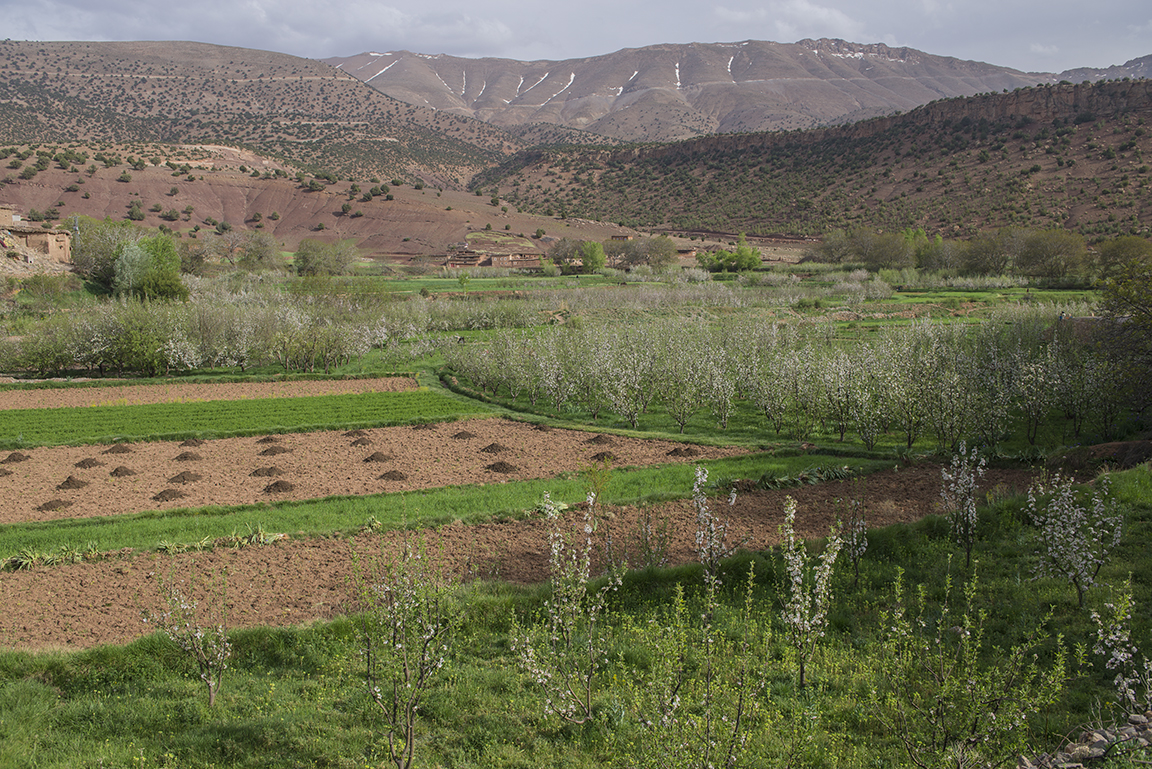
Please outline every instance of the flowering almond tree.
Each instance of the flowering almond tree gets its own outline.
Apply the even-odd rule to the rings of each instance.
[[[549,558],[552,594],[545,604],[543,622],[524,628],[514,619],[510,635],[512,651],[518,655],[522,669],[543,692],[545,710],[571,723],[581,724],[593,718],[593,697],[600,674],[609,661],[609,632],[604,617],[608,593],[617,589],[622,582],[622,570],[614,570],[605,585],[597,591],[589,590],[594,513],[596,501],[595,494],[590,492],[583,519],[574,529],[565,530],[559,509],[546,494],[541,505],[549,522]]]
[[[986,459],[979,457],[975,447],[968,453],[965,443],[961,441],[958,453],[953,456],[950,467],[941,468],[942,483],[941,490],[942,503],[949,516],[953,531],[958,543],[966,550],[966,569],[971,568],[971,553],[975,538],[978,515],[976,501],[979,479],[983,477],[986,471]]]
[[[416,728],[422,701],[434,680],[442,672],[448,656],[449,642],[457,619],[450,594],[454,584],[433,560],[422,540],[414,545],[405,542],[402,552],[375,565],[375,573],[366,575],[357,570],[358,596],[363,612],[360,617],[368,695],[378,707],[384,721],[390,761],[398,769],[410,769],[414,761]]]
[[[810,558],[805,544],[795,535],[794,526],[797,505],[790,495],[785,502],[785,519],[781,532],[784,539],[782,552],[788,576],[785,587],[786,599],[782,615],[788,640],[797,656],[799,670],[798,687],[803,690],[806,679],[806,666],[827,626],[827,614],[831,600],[831,579],[835,562],[843,542],[837,529],[831,531],[824,550],[817,559]]]
[[[209,707],[214,706],[232,650],[228,637],[226,597],[226,573],[222,572],[213,594],[207,624],[203,624],[198,601],[191,595],[194,583],[186,589],[170,579],[158,581],[164,608],[161,612],[145,612],[145,622],[154,625],[196,664],[199,677],[208,689]]]
[[[1081,503],[1070,479],[1058,474],[1053,480],[1051,489],[1036,484],[1028,491],[1028,509],[1031,520],[1038,528],[1041,545],[1036,575],[1067,580],[1077,590],[1078,604],[1082,608],[1086,591],[1094,585],[1096,578],[1111,552],[1118,546],[1122,535],[1123,517],[1115,501],[1108,499],[1108,479],[1105,475],[1100,482],[1103,491],[1092,495],[1087,503]],[[1041,498],[1051,492],[1046,502]]]
[[[1094,653],[1103,657],[1105,670],[1115,673],[1114,682],[1118,704],[1128,713],[1142,713],[1152,708],[1152,661],[1143,655],[1131,638],[1131,623],[1134,606],[1130,576],[1113,602],[1105,603],[1103,615],[1093,610],[1090,614],[1097,629],[1097,640],[1093,648]]]

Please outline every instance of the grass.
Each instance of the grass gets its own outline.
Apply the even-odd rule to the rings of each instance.
[[[317,396],[226,401],[15,410],[0,412],[0,448],[9,449],[43,446],[151,440],[181,440],[194,437],[203,439],[272,433],[361,428],[441,420],[489,411],[485,406],[437,391],[420,390],[407,392]]]
[[[352,617],[303,627],[241,629],[230,633],[235,652],[217,706],[211,709],[190,664],[163,638],[151,635],[128,645],[76,652],[0,653],[0,765],[16,768],[65,766],[166,767],[376,766],[384,759],[382,726],[365,693],[358,626]],[[957,587],[972,578],[957,567],[962,555],[941,518],[872,531],[856,588],[846,570],[839,572],[829,630],[809,666],[811,685],[802,692],[795,687],[795,663],[779,623],[785,570],[776,553],[744,554],[727,561],[723,569],[724,601],[714,620],[730,638],[740,633],[737,586],[754,563],[753,611],[774,630],[755,666],[766,687],[753,697],[759,711],[751,719],[745,765],[861,768],[912,765],[890,724],[891,703],[871,697],[872,690],[885,691],[892,668],[883,619],[893,600],[893,583],[900,569],[906,584],[923,586],[934,622],[949,574]],[[647,667],[645,623],[660,620],[678,583],[686,590],[690,607],[698,606],[702,581],[699,566],[630,573],[619,591],[610,596],[612,638],[606,672],[595,684],[596,720],[582,726],[567,725],[543,713],[540,693],[520,671],[507,643],[512,616],[528,622],[547,597],[547,590],[477,582],[460,587],[453,600],[462,613],[449,662],[426,696],[418,729],[417,757],[421,765],[462,767],[643,766],[638,750],[645,744],[629,702]],[[1041,666],[1051,664],[1058,631],[1067,645],[1091,647],[1094,629],[1067,584],[1027,578],[1036,534],[1022,520],[1023,501],[1015,498],[981,509],[976,610],[989,610],[979,670],[996,665],[1004,650],[1021,642],[1027,629],[1050,613],[1045,640],[1037,649]],[[1049,751],[1082,726],[1110,716],[1108,674],[1092,664],[1075,667],[1060,702],[1030,721],[1025,732],[1028,755]],[[1132,572],[1139,607],[1152,597],[1150,554],[1140,545],[1152,531],[1148,468],[1116,474],[1115,489],[1131,505],[1125,552],[1109,566],[1107,580]],[[1130,769],[1149,759],[1148,749],[1106,766]],[[1152,643],[1148,619],[1142,615],[1134,628],[1137,641]],[[1107,598],[1106,589],[1095,589],[1089,597],[1094,607]],[[919,759],[932,763],[944,757],[924,747]],[[903,728],[922,731],[925,723],[912,721]]]

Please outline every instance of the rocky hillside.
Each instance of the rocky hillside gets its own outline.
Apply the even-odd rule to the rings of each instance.
[[[1128,233],[1149,234],[1152,223],[1149,158],[1152,154],[1152,80],[1136,80],[1082,85],[1055,85],[934,102],[903,115],[807,132],[718,135],[669,144],[621,149],[528,150],[474,180],[475,189],[501,196],[529,211],[610,221],[683,233],[746,231],[750,234],[818,235],[836,227],[924,228],[930,232],[963,235],[1006,224],[1039,227],[1063,226],[1094,236]]]
[[[227,143],[246,146],[299,167],[348,174],[401,176],[449,186],[460,184],[480,168],[525,145],[507,133],[479,121],[404,104],[319,61],[268,52],[193,43],[58,42],[54,43],[0,41],[0,142],[155,141],[174,143]]]
[[[473,59],[399,51],[332,58],[324,60],[400,101],[473,117],[502,127],[545,122],[632,141],[667,141],[708,134],[806,129],[904,111],[941,98],[971,95],[1059,81],[1058,75],[1030,73],[880,44],[858,44],[833,39],[804,40],[791,44],[756,41],[720,44],[657,45],[581,59],[527,62],[496,58]]]
[[[479,238],[516,239],[517,247],[530,252],[555,235],[602,240],[623,230],[607,223],[564,221],[520,212],[505,202],[465,192],[371,177],[338,180],[295,173],[290,165],[242,149],[217,145],[180,145],[149,143],[87,145],[73,143],[0,146],[0,202],[13,206],[27,221],[46,227],[72,228],[74,215],[135,221],[143,227],[168,229],[183,239],[222,234],[232,237],[248,231],[268,233],[286,250],[294,250],[301,239],[353,239],[364,254],[396,261],[444,256],[453,245]],[[531,236],[542,228],[547,236],[542,240]]]

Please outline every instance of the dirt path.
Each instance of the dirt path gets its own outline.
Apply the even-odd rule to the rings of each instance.
[[[194,572],[206,574],[228,569],[229,618],[233,626],[290,625],[339,616],[347,604],[352,550],[368,556],[397,545],[399,533],[382,536],[366,534],[350,538],[286,540],[272,545],[181,555],[135,554],[98,562],[24,572],[0,573],[0,644],[24,649],[81,648],[107,643],[123,643],[151,631],[141,620],[141,608],[156,605],[157,575],[183,578]],[[431,535],[434,548],[442,545],[445,557],[462,578],[496,578],[518,583],[534,583],[547,578],[545,521],[531,520],[468,526],[456,524],[439,528]],[[841,511],[834,501],[856,494],[852,481],[784,490],[742,493],[730,509],[722,499],[713,500],[714,508],[730,521],[732,535],[753,550],[775,544],[787,494],[798,500],[797,530],[808,536],[822,536]],[[937,511],[940,483],[939,467],[921,466],[869,475],[863,487],[870,526],[912,521]],[[669,560],[672,564],[694,561],[695,514],[688,500],[654,506],[650,511],[655,520],[667,518],[670,527]],[[613,531],[626,543],[640,515],[636,508],[612,508],[603,511]],[[1023,490],[1032,479],[1027,471],[989,470],[982,488],[1004,484],[1008,489]],[[439,428],[461,430],[460,424]]]

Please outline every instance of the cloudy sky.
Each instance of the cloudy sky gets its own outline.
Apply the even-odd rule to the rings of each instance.
[[[835,37],[862,43],[877,42],[1032,71],[1055,72],[1081,66],[1103,67],[1152,54],[1152,5],[1146,0],[1098,0],[1089,4],[1067,0],[793,0],[719,0],[717,5],[671,0],[626,3],[601,0],[545,4],[534,0],[430,0],[402,3],[391,0],[175,0],[0,0],[0,17],[6,38],[24,40],[186,40],[267,50],[314,58],[403,49],[471,57],[492,56],[527,60],[579,58],[660,43],[729,42],[752,39],[791,42],[804,38]]]

